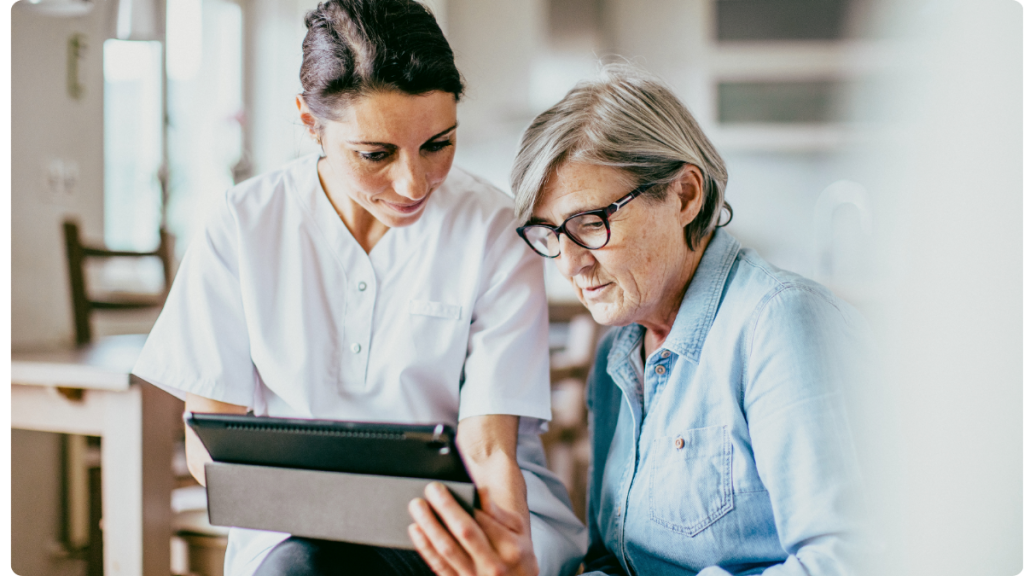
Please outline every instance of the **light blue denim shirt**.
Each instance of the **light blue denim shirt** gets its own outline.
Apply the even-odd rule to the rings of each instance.
[[[586,573],[719,576],[724,574],[807,575],[843,575],[856,573],[852,563],[865,553],[855,512],[863,503],[862,483],[842,390],[857,383],[869,344],[863,318],[851,307],[812,281],[774,267],[720,229],[710,242],[683,299],[672,328],[662,347],[648,352],[644,367],[629,358],[641,347],[645,330],[636,324],[612,330],[602,341],[588,386],[593,452],[588,510],[591,545],[586,561]]]

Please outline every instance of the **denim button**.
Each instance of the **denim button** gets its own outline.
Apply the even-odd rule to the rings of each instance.
[[[358,290],[361,291],[365,291],[367,287],[367,284],[364,282],[359,282],[357,286]]]
[[[655,367],[655,371],[658,375],[662,375],[664,374],[666,370],[665,370],[664,366],[659,365]]]
[[[361,347],[359,343],[356,343],[352,344],[351,349],[353,353],[358,353],[361,351]]]
[[[661,357],[664,358],[668,358],[671,354],[671,352],[667,350],[663,350],[661,354]]]
[[[674,442],[674,444],[677,449],[681,449],[685,446],[685,442],[683,438],[676,438]]]

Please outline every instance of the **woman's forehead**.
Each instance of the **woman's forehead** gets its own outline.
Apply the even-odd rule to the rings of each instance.
[[[447,130],[456,124],[456,102],[453,94],[437,91],[419,95],[411,95],[398,91],[380,91],[359,96],[346,104],[338,120],[327,122],[327,128],[346,140],[358,142],[381,142],[399,144],[396,140],[412,140],[421,143]]]
[[[630,185],[630,177],[622,171],[611,167],[585,163],[571,162],[559,166],[553,170],[540,191],[533,212],[534,219],[558,222],[573,214],[584,211],[602,208],[613,202],[627,192]]]

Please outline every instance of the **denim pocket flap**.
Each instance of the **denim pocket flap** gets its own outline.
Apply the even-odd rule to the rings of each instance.
[[[651,520],[660,525],[688,536],[694,536],[722,517],[733,508],[732,466],[732,447],[727,426],[689,429],[677,434],[659,437],[653,443],[651,457],[651,484],[649,489]]]

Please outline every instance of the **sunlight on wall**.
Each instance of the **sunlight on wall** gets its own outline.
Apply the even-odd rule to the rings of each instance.
[[[170,189],[167,218],[168,227],[177,238],[176,245],[179,258],[192,236],[227,188],[234,184],[233,168],[242,160],[242,124],[246,121],[242,101],[242,14],[239,4],[226,0],[179,0],[169,3],[168,20],[168,145]]]
[[[159,230],[161,215],[161,193],[157,177],[162,158],[161,46],[159,42],[108,40],[103,44],[104,95],[104,241],[112,248],[130,250],[152,250],[159,242]]]

